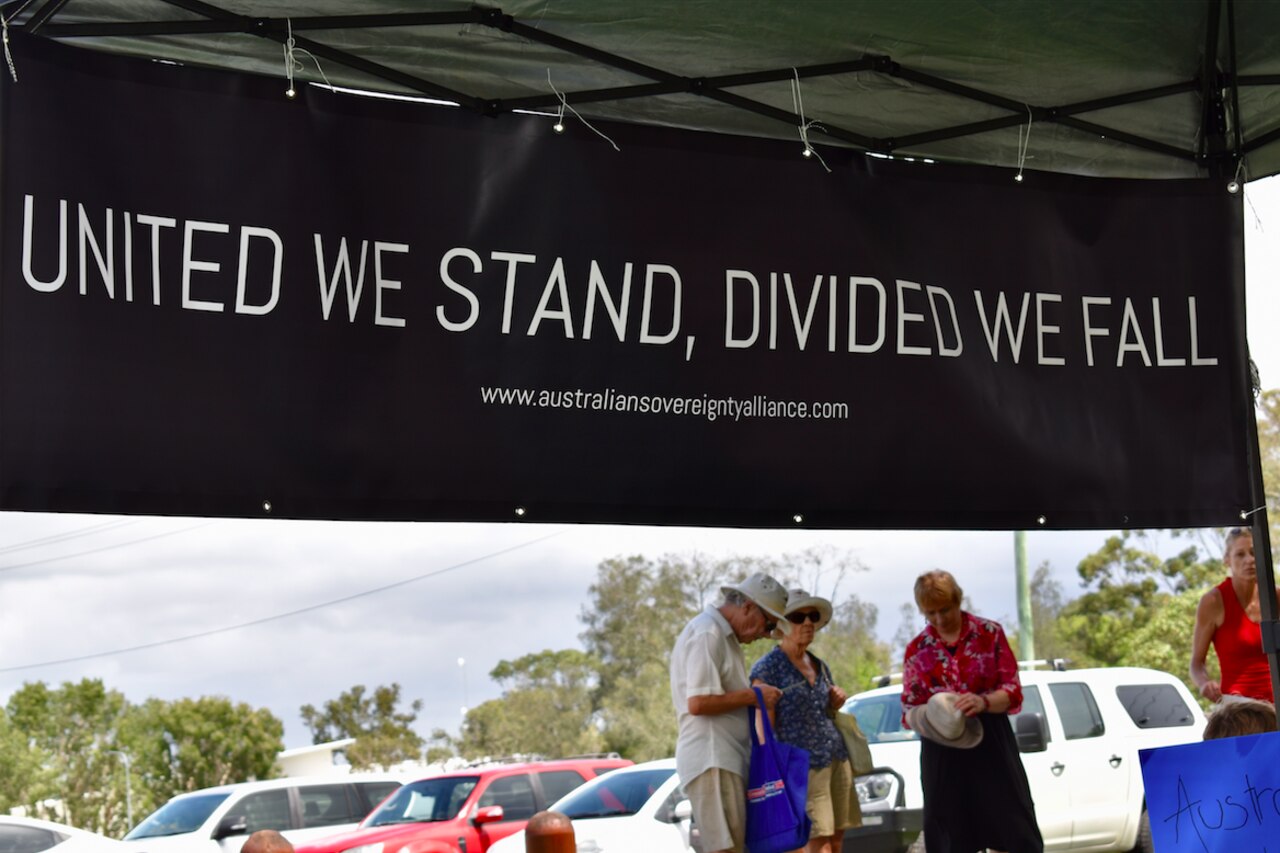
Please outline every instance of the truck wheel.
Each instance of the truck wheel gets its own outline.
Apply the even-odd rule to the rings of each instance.
[[[1131,853],[1155,853],[1148,812],[1144,804],[1142,813],[1141,813],[1136,844]]]

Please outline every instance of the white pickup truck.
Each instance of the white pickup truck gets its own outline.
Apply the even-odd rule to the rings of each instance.
[[[1024,670],[1021,675],[1025,695],[1021,713],[1011,717],[1047,851],[1152,851],[1138,750],[1201,740],[1206,718],[1184,684],[1172,675],[1151,669],[1117,667],[1060,671]],[[865,825],[844,835],[844,853],[901,853],[911,848],[923,822],[919,738],[901,724],[900,685],[892,685],[851,696],[842,710],[855,716],[867,736],[876,770],[856,780]]]

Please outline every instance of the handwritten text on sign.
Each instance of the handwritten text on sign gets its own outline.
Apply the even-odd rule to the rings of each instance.
[[[1211,853],[1233,851],[1240,853],[1266,853],[1280,850],[1280,732],[1140,751],[1140,756],[1154,846],[1162,853]]]

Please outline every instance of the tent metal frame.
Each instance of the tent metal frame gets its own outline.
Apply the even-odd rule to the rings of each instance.
[[[291,28],[296,46],[325,59],[428,97],[449,100],[488,117],[516,111],[559,108],[560,95],[550,94],[505,99],[457,91],[417,75],[373,61],[296,33],[355,29],[475,25],[488,27],[649,80],[635,85],[564,92],[564,99],[570,106],[603,101],[621,101],[682,93],[696,95],[792,126],[800,124],[801,116],[731,91],[737,87],[788,80],[871,73],[899,79],[1009,113],[1005,116],[893,137],[876,137],[826,123],[813,125],[812,131],[874,154],[891,155],[917,146],[1019,126],[1028,120],[1054,124],[1197,165],[1210,176],[1232,175],[1243,155],[1280,138],[1280,128],[1248,139],[1239,119],[1238,88],[1280,86],[1280,75],[1235,75],[1233,0],[1206,0],[1206,41],[1203,64],[1196,79],[1069,104],[1051,105],[1028,104],[901,65],[890,56],[869,54],[839,62],[708,77],[690,77],[641,63],[518,21],[498,8],[475,6],[460,12],[364,14],[284,18],[243,16],[199,0],[160,0],[168,5],[202,17],[191,20],[83,23],[59,23],[55,20],[69,0],[14,0],[0,5],[0,11],[13,25],[51,39],[72,41],[84,38],[243,34],[285,44]],[[1198,147],[1188,150],[1081,117],[1097,111],[1199,91],[1203,107]],[[1218,44],[1224,10],[1230,47],[1225,70],[1219,71]]]

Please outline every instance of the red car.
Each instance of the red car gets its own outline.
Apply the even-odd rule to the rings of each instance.
[[[402,786],[364,819],[357,830],[296,847],[296,853],[484,853],[493,842],[524,829],[528,819],[589,779],[634,762],[618,758],[579,758],[499,765],[456,771],[426,778]]]

